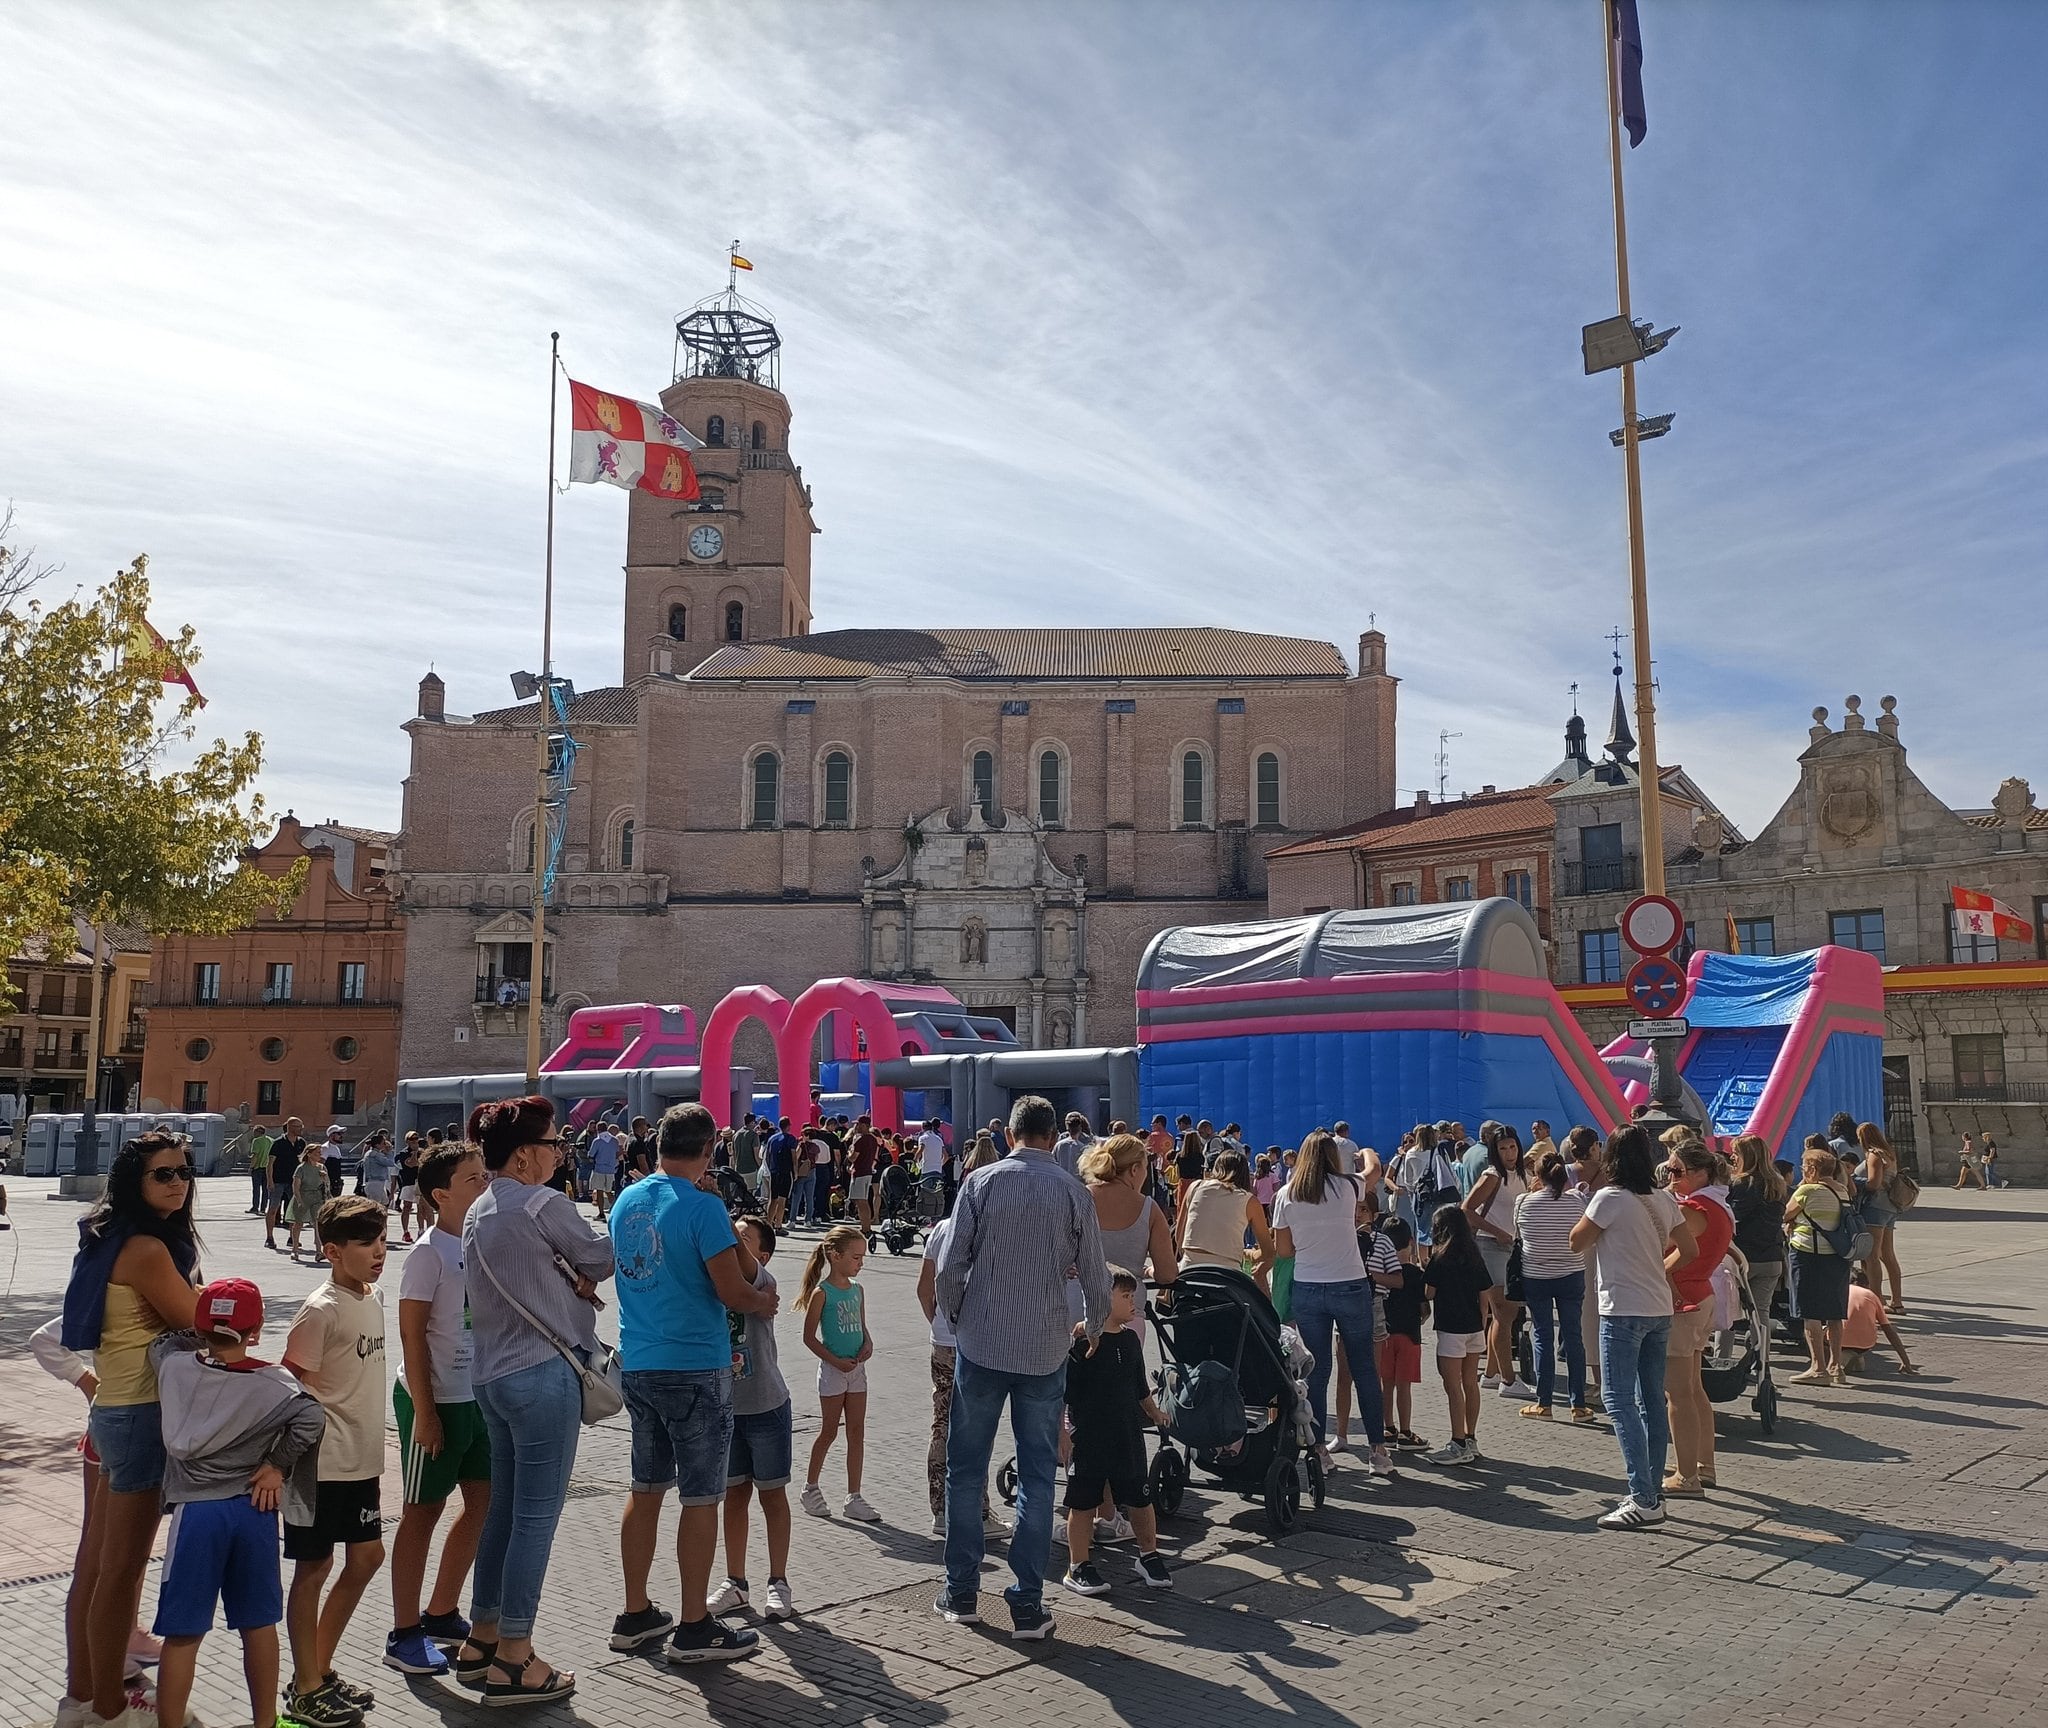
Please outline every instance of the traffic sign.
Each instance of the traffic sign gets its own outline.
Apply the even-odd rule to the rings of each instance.
[[[1632,1040],[1644,1042],[1682,1039],[1690,1033],[1689,1021],[1681,1016],[1667,1019],[1632,1020],[1627,1025],[1627,1036]]]
[[[1652,1019],[1669,1019],[1675,1015],[1684,997],[1686,985],[1685,973],[1674,961],[1662,954],[1653,954],[1640,959],[1627,974],[1625,985],[1630,1000],[1641,1013]]]
[[[1684,927],[1683,914],[1676,903],[1663,895],[1643,894],[1631,901],[1620,914],[1619,925],[1624,941],[1640,955],[1662,955],[1678,944],[1683,935]]]

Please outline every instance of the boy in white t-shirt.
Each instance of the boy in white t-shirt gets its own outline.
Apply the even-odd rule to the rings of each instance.
[[[350,1728],[375,1701],[368,1689],[341,1680],[333,1670],[336,1650],[362,1595],[384,1558],[379,1491],[384,1455],[385,1314],[375,1286],[387,1256],[385,1209],[365,1196],[332,1197],[321,1206],[314,1224],[321,1251],[330,1264],[330,1278],[308,1297],[286,1336],[285,1364],[318,1399],[326,1415],[326,1429],[319,1448],[317,1496],[310,1525],[285,1520],[283,1553],[296,1564],[285,1610],[294,1672],[285,1697],[286,1713],[306,1728]],[[322,1602],[337,1543],[347,1549],[341,1573]]]
[[[392,1553],[393,1630],[387,1636],[384,1665],[406,1674],[441,1675],[451,1666],[441,1646],[460,1643],[471,1630],[459,1611],[459,1593],[476,1555],[490,1501],[491,1454],[487,1430],[471,1386],[472,1342],[461,1236],[465,1215],[487,1182],[480,1149],[459,1142],[436,1147],[420,1165],[419,1186],[436,1221],[405,1262],[399,1289],[401,1372],[392,1390],[402,1458],[404,1506]],[[431,1539],[451,1493],[460,1490],[463,1510],[448,1532],[431,1598],[421,1613],[421,1596]]]

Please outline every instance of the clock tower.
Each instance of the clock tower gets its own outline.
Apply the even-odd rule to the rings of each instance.
[[[789,452],[790,407],[779,386],[780,335],[768,314],[730,288],[682,314],[676,324],[675,377],[659,398],[664,408],[705,443],[693,456],[702,492],[698,501],[680,504],[636,490],[629,496],[623,680],[690,671],[725,643],[807,635],[811,626],[810,537],[816,532],[809,493]]]

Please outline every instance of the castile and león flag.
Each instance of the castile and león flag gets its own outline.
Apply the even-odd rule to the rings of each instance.
[[[571,380],[571,482],[604,482],[680,501],[695,501],[701,493],[689,452],[704,447],[702,441],[659,406],[641,402]]]

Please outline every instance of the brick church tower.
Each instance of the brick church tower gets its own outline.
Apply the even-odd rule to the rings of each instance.
[[[779,385],[780,337],[770,316],[729,287],[678,318],[674,382],[661,392],[661,405],[706,443],[695,459],[703,496],[683,505],[635,491],[630,498],[624,618],[623,681],[691,671],[726,642],[767,640],[808,634],[812,625],[810,539],[816,531],[809,492],[789,452],[790,406]]]

